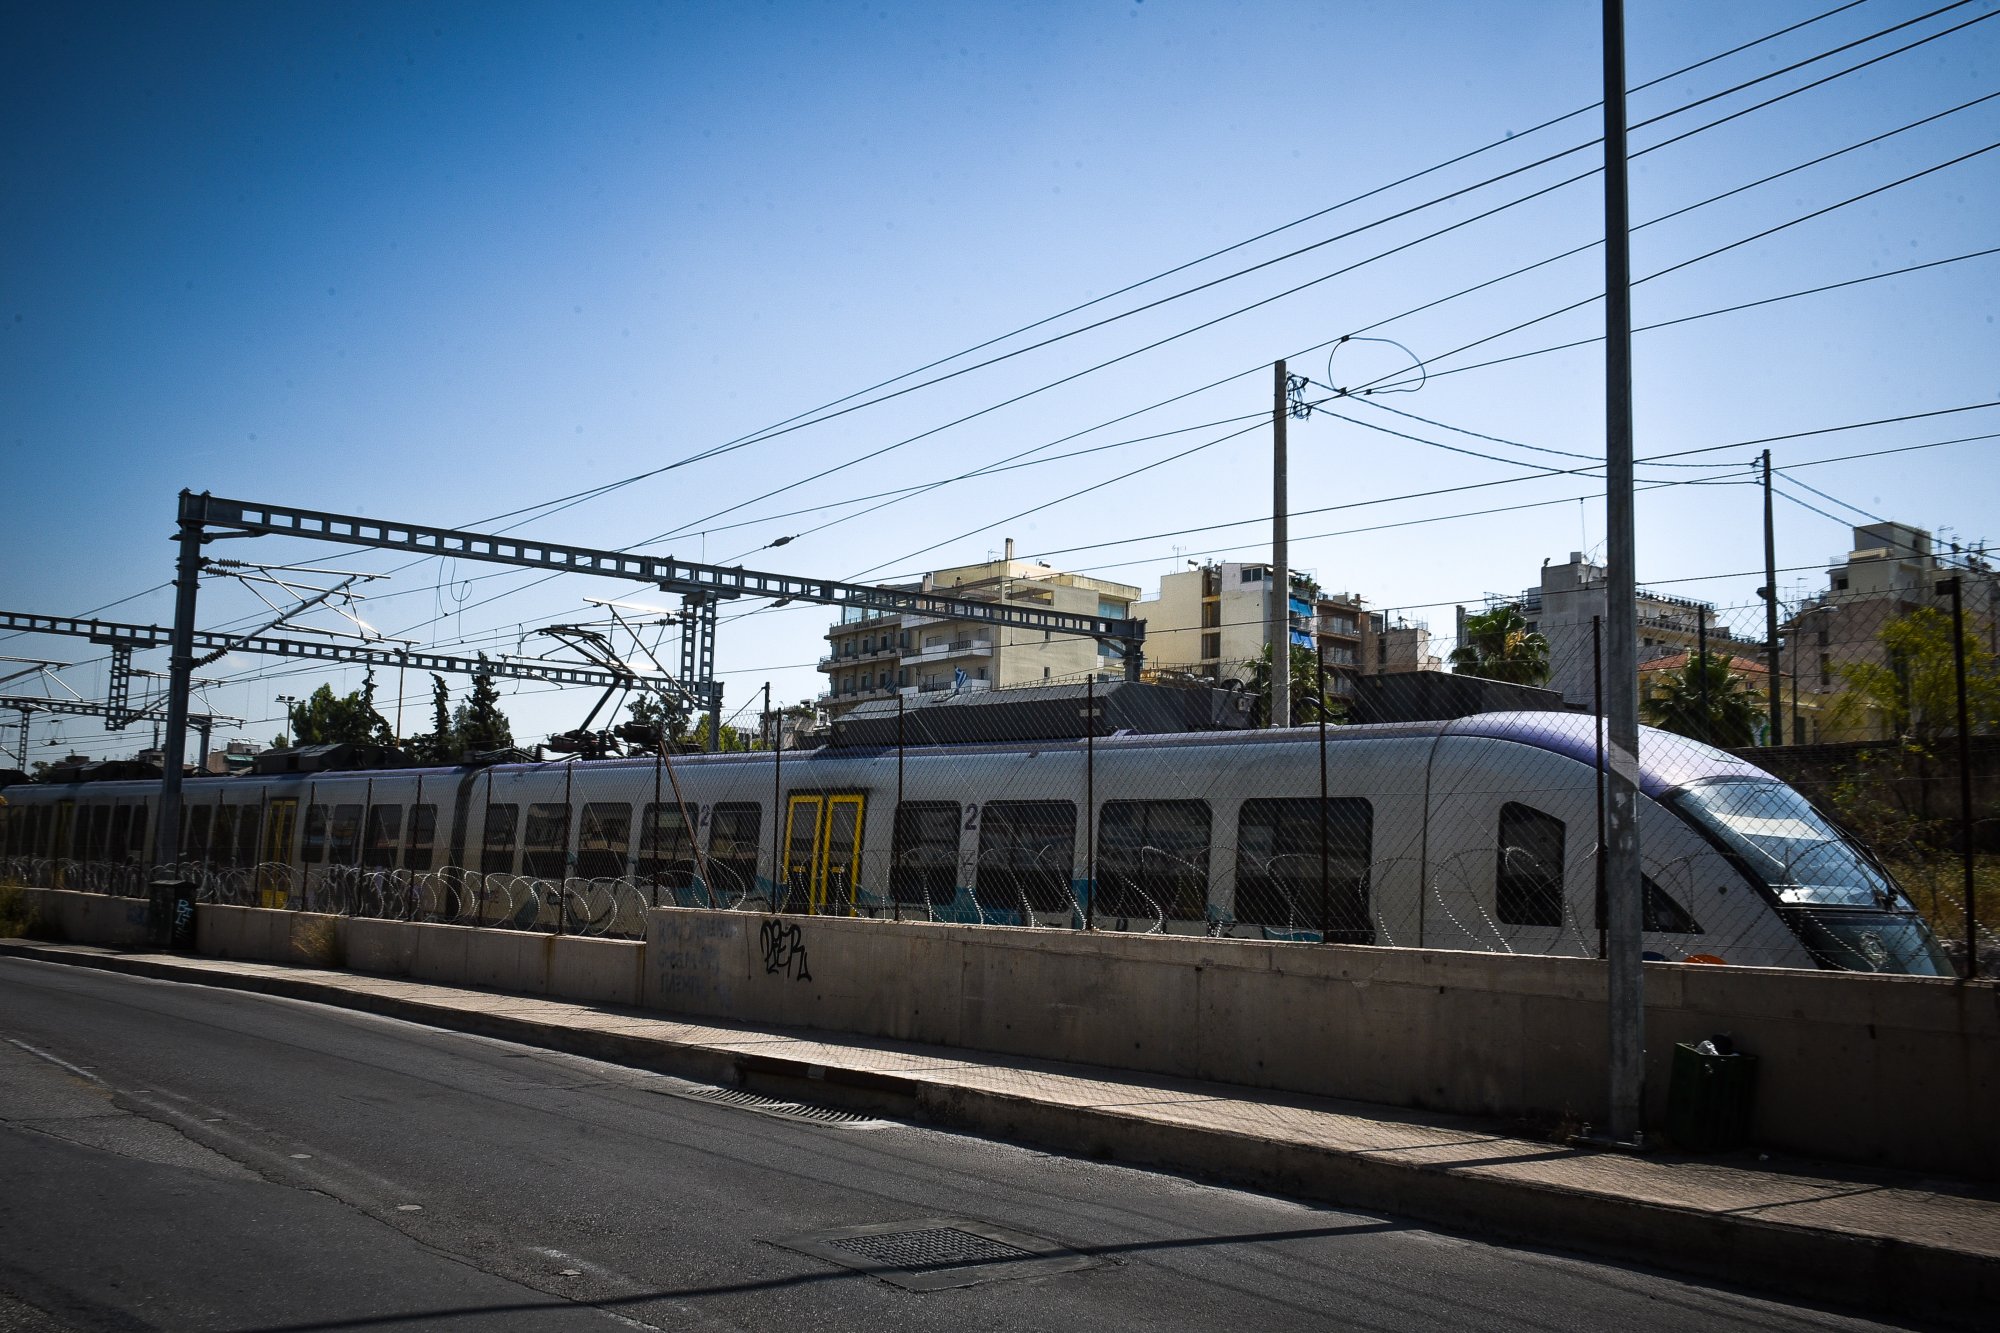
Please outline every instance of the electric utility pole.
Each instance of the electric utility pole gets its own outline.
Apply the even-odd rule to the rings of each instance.
[[[1270,668],[1270,705],[1268,722],[1271,727],[1290,726],[1289,692],[1290,688],[1290,630],[1288,553],[1287,426],[1289,387],[1286,364],[1282,359],[1274,364],[1273,446],[1273,549],[1269,616]]]
[[[1761,454],[1761,476],[1763,511],[1764,555],[1766,585],[1760,590],[1766,601],[1766,650],[1768,679],[1769,745],[1777,746],[1783,741],[1778,621],[1779,617],[1776,579],[1771,460],[1771,454],[1768,448]]]
[[[1637,801],[1638,757],[1637,641],[1631,380],[1631,328],[1623,0],[1603,0],[1603,49],[1606,263],[1606,445],[1608,577],[1604,663],[1608,753],[1606,878],[1609,1137],[1619,1143],[1636,1144],[1640,1139],[1644,1060],[1644,1011],[1641,926],[1641,866]]]

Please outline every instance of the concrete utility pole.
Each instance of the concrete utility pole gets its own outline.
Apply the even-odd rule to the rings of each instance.
[[[1775,547],[1770,450],[1766,449],[1761,456],[1761,470],[1766,585],[1760,590],[1766,601],[1766,608],[1769,732],[1768,744],[1775,746],[1783,743],[1778,619],[1778,595],[1776,582]]]
[[[1285,360],[1274,363],[1273,450],[1273,491],[1274,495],[1273,544],[1269,621],[1271,700],[1269,726],[1288,727],[1291,721],[1289,703],[1290,680],[1287,459],[1288,376]]]
[[[174,618],[170,645],[167,712],[163,742],[163,777],[154,840],[155,867],[174,865],[179,861],[183,766],[185,762],[189,704],[194,666],[194,638],[199,576],[202,565],[203,526],[201,520],[206,498],[183,491],[180,496]],[[208,741],[203,735],[204,761]]]
[[[1608,576],[1604,671],[1608,751],[1606,878],[1609,1137],[1618,1143],[1639,1143],[1644,1069],[1641,870],[1637,800],[1638,756],[1637,641],[1631,381],[1631,325],[1623,0],[1603,0],[1603,50],[1606,261],[1606,445]]]

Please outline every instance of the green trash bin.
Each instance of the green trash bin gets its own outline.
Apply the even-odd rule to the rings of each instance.
[[[1668,1096],[1666,1135],[1675,1146],[1690,1152],[1715,1152],[1733,1150],[1749,1143],[1758,1057],[1737,1052],[1709,1054],[1686,1042],[1675,1047]]]

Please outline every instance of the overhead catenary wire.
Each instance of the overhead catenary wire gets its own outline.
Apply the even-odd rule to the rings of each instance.
[[[1023,398],[1031,396],[1035,393],[1042,392],[1059,384],[1066,383],[1083,375],[1088,374],[1120,361],[1153,349],[1167,341],[1171,341],[1175,338],[1185,336],[1190,332],[1198,331],[1202,328],[1211,326],[1220,320],[1210,320],[1192,330],[1185,330],[1167,339],[1158,341],[1124,354],[1109,361],[1100,363],[1095,366],[1087,368],[1063,379],[1040,386],[1025,393],[1006,400],[998,404],[993,405],[972,414],[958,418],[944,425],[910,438],[891,445],[883,446],[875,450],[848,461],[833,468],[823,470],[808,477],[800,479],[774,491],[768,491],[764,494],[742,503],[709,515],[704,519],[695,520],[678,528],[634,544],[634,546],[641,546],[665,539],[670,536],[680,533],[695,527],[709,519],[720,516],[749,504],[755,503],[759,500],[769,498],[773,495],[822,479],[834,472],[867,460],[874,457],[878,457],[882,454],[894,449],[927,437],[940,431],[954,426],[963,424],[967,421],[990,412],[1019,401]],[[1652,118],[1647,121],[1640,122],[1641,125],[1648,125],[1663,120],[1672,115],[1677,114],[1691,106],[1704,104],[1714,100],[1718,97],[1728,95],[1728,93],[1746,88],[1767,79],[1811,63],[1828,55],[1860,45],[1887,32],[1894,31],[1926,18],[1960,7],[1959,5],[1948,5],[1936,10],[1931,11],[1925,15],[1921,15],[1916,18],[1880,31],[1858,40],[1844,44],[1827,52],[1823,52],[1808,60],[1794,63],[1794,64],[1738,84],[1717,94],[1713,94],[1681,107]],[[1818,86],[1835,78],[1842,77],[1846,74],[1851,73],[1855,70],[1891,57],[1905,50],[1911,49],[1926,42],[1931,41],[1970,25],[1966,23],[1942,33],[1935,34],[1895,50],[1870,59],[1870,60],[1828,76],[1824,79],[1816,81],[1806,87]],[[1793,95],[1805,89],[1795,89],[1763,103],[1759,103],[1757,107],[1745,108],[1704,126],[1698,127],[1668,142],[1678,141],[1679,138],[1685,138],[1689,134],[1698,133],[1715,125],[1723,123],[1764,105],[1768,105],[1770,101],[1780,100],[1784,97]],[[1245,309],[1253,308],[1257,305],[1267,304],[1272,300],[1281,298],[1303,288],[1294,288],[1289,291],[1281,293],[1276,297],[1268,297],[1252,306]],[[458,608],[458,613],[462,614],[464,610],[471,609],[478,606],[490,604],[501,599],[496,597],[477,603],[473,603],[471,607],[464,607]],[[547,582],[547,577],[524,586],[521,590],[524,591],[542,582]],[[1244,313],[1240,310],[1219,318],[1232,318],[1235,314]],[[1225,383],[1238,376],[1226,377],[1217,383]],[[1977,22],[1994,15],[1986,15],[1969,22]],[[1313,280],[1314,283],[1326,280],[1326,276],[1335,276],[1327,275]],[[1239,375],[1253,373],[1252,371],[1239,372]],[[1445,229],[1450,230],[1465,223],[1454,224],[1454,228]],[[1653,151],[1650,148],[1642,151]],[[1656,148],[1665,145],[1655,145]],[[1559,186],[1549,188],[1560,188]],[[1408,247],[1398,247],[1399,249]],[[1126,417],[1120,419],[1130,419]],[[1545,193],[1545,191],[1536,193]],[[1592,173],[1584,173],[1587,175]],[[1470,219],[1469,221],[1478,219]]]
[[[1594,110],[1602,103],[1594,102],[1441,161],[1302,216],[1019,327],[762,428],[656,468],[482,520],[488,523],[541,510],[553,513],[573,503],[600,496],[697,461],[827,419],[814,415],[841,407],[860,397],[1122,296],[1195,267],[1490,152],[1520,142],[1537,133]],[[1639,93],[1854,9],[1866,0],[1851,0],[1631,87],[1629,93]],[[1903,29],[1971,2],[1958,1],[1818,53],[1808,59],[1740,83],[1702,100],[1711,101]]]

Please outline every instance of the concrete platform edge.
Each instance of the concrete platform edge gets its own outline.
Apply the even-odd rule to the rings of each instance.
[[[747,1053],[482,1012],[279,973],[245,972],[4,939],[0,955],[316,1002],[682,1077],[901,1118],[1078,1156],[1161,1169],[1349,1208],[1378,1211],[1496,1239],[1627,1261],[1842,1308],[1981,1328],[2000,1303],[2000,1259],[1943,1247],[1652,1203],[1202,1127],[1172,1124],[1124,1110],[1068,1105],[1018,1094],[953,1085],[933,1075],[847,1070],[783,1056]]]

